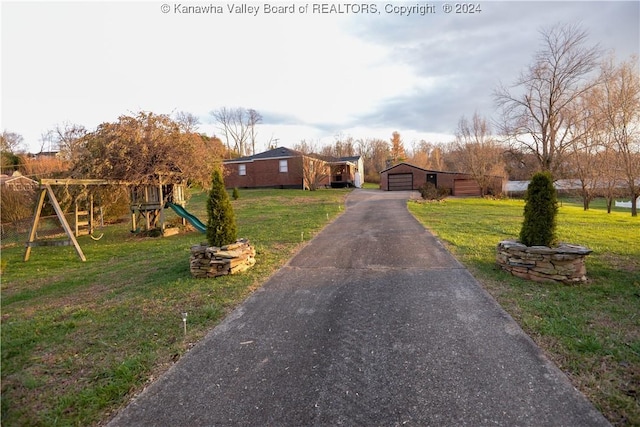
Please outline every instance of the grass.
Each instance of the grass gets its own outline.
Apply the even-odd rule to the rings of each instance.
[[[580,200],[564,200],[558,214],[558,234],[561,241],[584,245],[594,251],[587,259],[588,284],[576,286],[546,283],[542,284],[521,280],[495,268],[495,248],[499,240],[517,238],[523,218],[524,203],[520,200],[452,199],[439,203],[409,202],[409,209],[425,226],[437,235],[549,356],[592,401],[613,425],[640,425],[640,278],[640,218],[631,218],[629,210],[617,209],[607,215],[603,201],[596,200],[589,211],[583,211]]]
[[[78,238],[88,261],[80,262],[72,248],[34,248],[29,263],[22,262],[24,247],[15,247],[2,250],[2,423],[7,426],[97,425],[106,421],[146,384],[162,373],[288,259],[295,251],[340,212],[347,190],[321,190],[313,193],[293,190],[241,190],[239,199],[232,202],[238,218],[239,236],[250,238],[257,250],[257,264],[245,274],[208,280],[191,279],[188,269],[189,247],[204,240],[204,235],[194,232],[163,238],[144,238],[131,234],[127,223],[105,228],[101,241]],[[586,245],[595,251],[586,261],[590,283],[578,286],[529,283],[494,268],[495,246],[500,239],[517,237],[522,218],[523,202],[515,200],[451,199],[441,203],[409,203],[410,211],[436,233],[573,381],[615,425],[640,425],[638,390],[640,383],[640,218],[631,218],[628,210],[616,210],[608,216],[598,200],[584,213],[579,201],[565,201],[559,212],[559,235],[564,241]],[[188,210],[205,220],[205,193],[197,193],[190,201]],[[183,333],[181,312],[188,312],[187,336]]]
[[[71,247],[35,247],[27,264],[22,261],[24,248],[19,246],[2,250],[3,273],[1,286],[2,330],[2,425],[54,426],[97,425],[105,422],[137,392],[163,372],[279,267],[286,262],[304,241],[308,240],[341,211],[348,190],[321,190],[314,192],[291,190],[240,190],[240,198],[232,203],[236,212],[239,236],[249,238],[257,249],[256,266],[243,274],[212,279],[192,279],[189,270],[189,247],[206,240],[203,234],[192,232],[165,238],[145,238],[130,233],[128,223],[105,227],[103,239],[95,242],[86,236],[78,239],[88,261],[81,262]],[[204,192],[194,194],[187,208],[206,223]],[[183,333],[182,312],[187,312],[187,335]],[[168,217],[169,221],[178,221],[177,217]]]

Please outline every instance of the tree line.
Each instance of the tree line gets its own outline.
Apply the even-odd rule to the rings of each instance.
[[[604,195],[610,203],[622,187],[632,200],[632,215],[637,216],[636,200],[640,195],[640,84],[637,55],[616,65],[612,54],[604,55],[598,45],[592,46],[587,45],[588,34],[578,25],[557,25],[541,31],[542,48],[535,53],[533,61],[521,74],[510,87],[501,86],[495,90],[494,97],[502,115],[498,131],[510,149],[531,155],[537,170],[550,172],[554,178],[571,178],[579,181],[585,210],[595,195]]]

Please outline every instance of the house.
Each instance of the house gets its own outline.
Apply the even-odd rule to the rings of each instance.
[[[39,153],[33,154],[29,154],[30,157],[37,160],[50,159],[60,159],[62,154],[58,151],[40,151]]]
[[[443,188],[449,190],[449,193],[454,196],[481,196],[481,190],[478,184],[471,175],[457,172],[448,172],[424,169],[407,163],[399,163],[380,172],[381,178],[379,187],[383,190],[390,191],[417,190],[425,184],[429,182],[434,184],[438,188]],[[492,177],[492,182],[491,187],[494,192],[501,192],[502,186],[502,177]]]
[[[342,187],[361,187],[364,179],[364,164],[362,156],[349,156],[330,160],[329,161],[331,173],[330,180],[330,185],[337,188]]]
[[[6,175],[0,175],[0,185],[5,188],[15,191],[36,191],[39,187],[39,183],[34,180],[24,176],[20,172],[16,171],[10,176]]]
[[[361,183],[364,172],[361,158],[352,157],[336,159],[331,159],[317,155],[310,155],[284,147],[279,147],[264,152],[235,159],[225,160],[223,164],[225,175],[225,187],[230,188],[294,188],[299,189],[323,186],[354,186]]]

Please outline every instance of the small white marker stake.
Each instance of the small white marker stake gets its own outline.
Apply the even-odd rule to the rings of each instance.
[[[186,337],[187,331],[187,312],[183,312],[182,315],[183,326],[184,334]]]

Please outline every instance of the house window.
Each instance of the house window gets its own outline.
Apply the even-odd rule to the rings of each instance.
[[[239,167],[238,172],[240,176],[242,176],[246,175],[246,165],[244,164],[240,164]]]
[[[279,163],[279,170],[281,173],[285,173],[288,172],[288,164],[287,160],[280,160]]]

